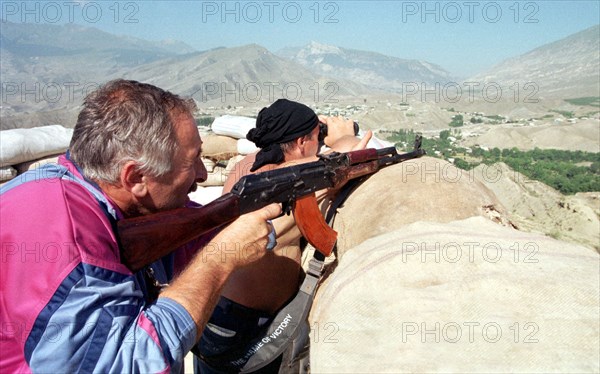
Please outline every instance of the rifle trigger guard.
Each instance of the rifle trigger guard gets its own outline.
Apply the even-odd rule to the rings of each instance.
[[[292,212],[294,206],[294,202],[291,198],[289,201],[282,203],[282,213],[280,216],[286,215],[289,216]]]

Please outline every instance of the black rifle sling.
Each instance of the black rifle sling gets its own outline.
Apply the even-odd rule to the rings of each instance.
[[[307,273],[307,277],[300,288],[299,294],[304,291],[310,298],[304,305],[299,322],[300,326],[296,326],[293,334],[288,337],[287,343],[280,352],[273,356],[261,366],[255,366],[252,370],[265,366],[279,356],[288,344],[292,343],[292,349],[288,364],[289,366],[304,353],[308,347],[310,330],[307,318],[311,308],[316,288],[322,278],[323,265],[325,258],[321,253],[315,250],[313,257],[309,262],[309,267]],[[329,226],[333,226],[333,221],[339,209],[349,196],[368,176],[351,180],[343,186],[326,212],[326,221]],[[278,315],[282,314],[287,315],[284,311],[299,311],[295,308],[289,308],[286,306]],[[305,289],[309,275],[314,278],[309,280],[311,289]],[[308,358],[304,358],[304,363],[308,363]],[[275,325],[272,322],[271,326]]]
[[[368,178],[364,177],[362,178],[351,180],[344,185],[326,212],[325,220],[329,226],[333,227],[333,221],[339,209],[358,185]],[[310,330],[306,321],[307,328],[301,331],[294,337],[293,346],[288,365],[290,365],[296,360],[300,359],[300,356],[305,354],[309,344],[309,336]],[[320,261],[325,261],[323,256],[320,252],[315,251],[314,256],[320,259]],[[308,364],[309,357],[302,357],[303,364]]]
[[[295,298],[279,311],[272,321],[259,336],[253,339],[242,348],[219,355],[209,356],[198,355],[203,361],[216,369],[232,370],[243,373],[255,371],[267,365],[282,354],[307,319],[312,303],[316,288],[321,276],[323,268],[323,255],[313,257],[310,261],[306,276]]]
[[[368,176],[356,179],[349,180],[342,188],[327,211],[325,218],[326,221],[329,226],[333,227],[333,221],[338,211],[338,208],[342,206],[349,196],[354,190],[360,184],[370,176]]]

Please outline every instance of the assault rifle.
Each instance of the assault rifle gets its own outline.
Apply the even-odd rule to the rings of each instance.
[[[337,233],[326,224],[318,207],[314,192],[322,189],[343,186],[347,181],[377,172],[380,168],[422,156],[426,153],[421,148],[421,137],[417,135],[413,151],[399,155],[394,147],[379,149],[368,149],[343,153],[336,152],[320,155],[317,161],[295,165],[261,173],[246,175],[237,182],[230,192],[200,208],[178,208],[173,210],[117,221],[117,229],[122,261],[133,273],[174,250],[208,232],[230,223],[243,214],[257,210],[272,203],[281,203],[286,214],[293,210],[296,223],[304,237],[320,252],[326,257],[330,254],[337,239]]]

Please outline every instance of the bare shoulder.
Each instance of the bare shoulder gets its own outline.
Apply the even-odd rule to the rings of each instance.
[[[226,180],[223,187],[223,194],[230,192],[233,187],[237,181],[246,175],[251,174],[250,170],[255,160],[256,154],[257,153],[253,153],[246,156],[234,165],[232,169],[229,172]]]

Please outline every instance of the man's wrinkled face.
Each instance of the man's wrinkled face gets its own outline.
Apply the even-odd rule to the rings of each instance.
[[[173,118],[175,125],[175,130],[179,148],[173,160],[173,168],[171,172],[164,176],[159,178],[150,178],[148,184],[151,206],[146,208],[152,211],[159,211],[177,208],[185,206],[190,200],[188,194],[196,190],[196,183],[205,181],[207,177],[207,171],[201,159],[202,143],[194,120],[192,116],[189,112],[180,112],[173,114]]]

